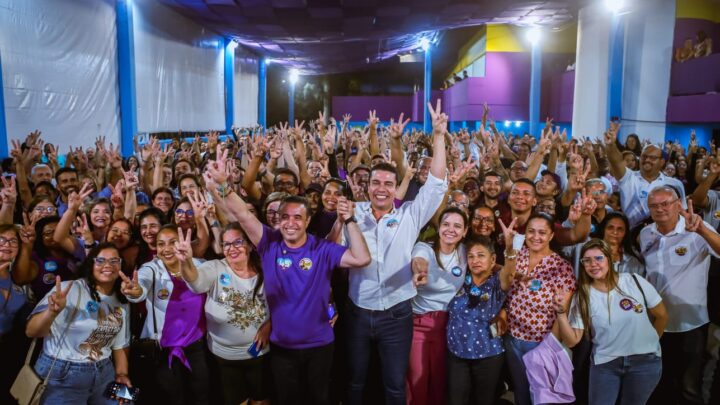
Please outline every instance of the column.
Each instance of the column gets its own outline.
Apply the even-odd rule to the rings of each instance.
[[[137,117],[134,54],[133,21],[133,8],[131,0],[117,0],[116,6],[117,22],[118,75],[119,95],[120,100],[121,150],[123,156],[128,157],[134,153],[134,137],[137,131]]]
[[[267,87],[267,62],[265,58],[261,57],[258,62],[258,124],[265,129],[267,125],[266,109]]]
[[[8,143],[7,131],[5,111],[4,98],[3,78],[2,73],[2,60],[0,55],[0,156],[5,157],[9,156]]]
[[[224,79],[225,101],[225,130],[227,135],[232,137],[233,135],[232,128],[234,124],[234,72],[235,50],[238,44],[233,40],[226,37],[224,40]]]
[[[528,117],[529,123],[529,132],[531,136],[539,137],[538,127],[540,122],[541,85],[542,51],[542,41],[536,39],[531,46],[531,77],[530,84],[529,107],[529,113]]]
[[[607,123],[612,119],[622,119],[623,74],[624,66],[624,43],[625,37],[624,22],[621,14],[612,12],[609,42],[608,72],[607,107]]]
[[[423,109],[424,113],[423,117],[423,129],[428,135],[432,129],[432,124],[428,107],[430,100],[432,89],[431,87],[432,83],[432,69],[431,71],[432,63],[431,64],[432,54],[431,47],[429,44],[425,50],[424,69],[424,94],[423,101],[424,99]],[[443,106],[443,108],[447,108],[447,106]]]
[[[294,105],[295,87],[295,83],[293,80],[289,80],[288,83],[289,87],[288,92],[288,122],[290,126],[294,125]]]

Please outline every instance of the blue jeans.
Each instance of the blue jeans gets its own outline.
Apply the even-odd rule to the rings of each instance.
[[[347,340],[349,371],[349,381],[348,404],[353,405],[360,405],[368,371],[368,365],[371,353],[372,343],[376,343],[380,358],[386,405],[406,405],[405,382],[413,333],[413,322],[411,301],[407,300],[383,311],[375,311],[359,308],[350,301],[347,318]]]
[[[522,358],[524,354],[538,346],[541,342],[533,342],[516,339],[508,333],[504,337],[504,345],[506,352],[505,356],[513,385],[514,401],[515,405],[531,405],[533,404],[530,392],[529,382],[527,377],[525,365]]]
[[[117,400],[106,398],[104,394],[109,384],[115,380],[115,370],[112,362],[109,358],[96,362],[81,363],[57,360],[54,366],[41,402],[44,405],[95,404],[112,404],[117,405]],[[44,379],[49,373],[53,358],[42,352],[35,365],[34,368],[39,377]]]
[[[621,357],[609,362],[597,365],[593,363],[590,368],[589,387],[589,405],[599,404],[640,405],[645,404],[660,380],[662,372],[662,359],[654,354],[643,354]]]

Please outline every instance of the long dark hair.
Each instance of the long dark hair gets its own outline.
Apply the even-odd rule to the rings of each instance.
[[[251,243],[244,230],[238,222],[231,222],[224,227],[221,233],[220,238],[221,245],[224,236],[227,232],[232,230],[240,232],[243,236],[247,246],[252,246],[252,249],[246,249],[248,252],[248,264],[257,274],[258,279],[253,290],[253,302],[264,282],[264,276],[261,259],[255,248]]]
[[[467,231],[469,224],[467,215],[463,211],[456,207],[448,207],[442,211],[439,217],[438,224],[438,231],[434,235],[432,239],[432,246],[435,256],[436,261],[441,269],[446,270],[440,258],[440,225],[445,217],[450,214],[456,214],[462,217],[464,227]],[[462,237],[458,244],[462,243]]]
[[[548,215],[549,214],[534,212],[528,219],[526,223],[526,227],[532,220],[539,219],[545,222],[550,229],[554,233],[555,231],[555,225],[554,227],[555,222],[552,216]],[[553,234],[553,238],[549,241],[549,246],[552,251],[560,256],[560,248],[556,241],[556,240]]]
[[[44,217],[38,220],[35,225],[36,238],[33,246],[33,250],[41,257],[46,257],[50,255],[49,249],[44,245],[43,240],[42,234],[44,229],[47,225],[59,223],[61,218],[58,216],[50,216],[48,217]],[[57,251],[62,253],[64,257],[66,252],[62,249],[57,249]],[[67,255],[68,258],[71,255]]]
[[[617,212],[612,212],[607,214],[599,225],[596,234],[598,238],[604,240],[605,229],[609,221],[616,218],[622,220],[625,226],[625,234],[621,242],[621,246],[624,252],[636,258],[640,263],[644,264],[645,262],[643,257],[638,253],[633,241],[633,237],[628,219],[623,213]]]
[[[79,277],[85,279],[88,286],[90,295],[95,302],[100,302],[100,297],[96,290],[96,281],[94,277],[94,259],[97,258],[100,252],[111,249],[116,251],[119,257],[121,257],[118,249],[112,244],[112,243],[106,242],[94,247],[82,263],[79,270]],[[122,303],[126,303],[128,302],[125,296],[120,292],[120,288],[122,280],[118,277],[113,287],[113,292],[117,299]],[[120,267],[119,271],[123,271]]]

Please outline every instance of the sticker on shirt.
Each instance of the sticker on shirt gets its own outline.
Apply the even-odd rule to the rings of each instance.
[[[283,270],[287,270],[292,264],[292,263],[291,259],[287,258],[283,258],[281,257],[276,260],[277,265]]]
[[[302,258],[298,264],[298,265],[302,270],[307,271],[311,270],[313,264],[311,259],[307,258]]]
[[[167,300],[170,295],[169,289],[163,288],[157,291],[157,297],[162,300]]]
[[[461,277],[462,275],[462,269],[458,266],[456,266],[452,268],[451,271],[452,274],[457,277]]]
[[[390,228],[394,228],[398,226],[399,226],[399,221],[396,219],[390,219],[386,224],[387,227]]]
[[[532,279],[529,284],[529,287],[527,288],[531,289],[529,290],[535,292],[540,290],[542,286],[542,284],[541,280],[537,279]]]
[[[226,286],[230,284],[230,275],[226,273],[222,273],[220,276],[220,284],[224,286]]]
[[[86,310],[91,313],[94,313],[98,311],[99,305],[96,301],[92,300],[91,300],[87,302],[86,306]]]
[[[643,311],[643,305],[638,303],[633,306],[633,310],[637,313],[642,313]]]
[[[50,285],[55,283],[56,276],[54,274],[50,273],[47,273],[43,275],[43,279],[42,277],[44,283]]]
[[[714,218],[719,219],[720,219],[720,210],[713,212],[713,214]]]
[[[683,246],[680,246],[675,249],[675,253],[680,256],[684,256],[687,252],[688,251],[687,247]]]
[[[648,195],[648,191],[646,190],[640,190],[639,193],[639,197],[642,199],[646,199]]]
[[[102,349],[110,345],[122,328],[123,322],[123,310],[119,307],[110,310],[110,313],[106,315],[105,310],[101,308],[98,311],[97,326],[85,340],[78,347],[79,351],[92,361],[98,361],[102,355]]]
[[[498,218],[499,218],[501,214],[500,211],[501,210],[495,210],[495,217]]]
[[[471,295],[476,297],[480,295],[481,292],[479,287],[478,287],[474,285],[470,288],[470,293]]]
[[[480,296],[480,300],[484,302],[485,302],[489,301],[490,297],[489,293],[486,292]]]
[[[591,224],[590,233],[593,234],[594,234],[596,230],[596,226],[593,224]]]
[[[53,272],[57,270],[58,266],[56,262],[54,261],[48,261],[44,263],[44,267],[45,271],[49,272]]]
[[[634,306],[631,300],[627,298],[623,298],[619,303],[620,306],[622,310],[628,311],[634,308]]]

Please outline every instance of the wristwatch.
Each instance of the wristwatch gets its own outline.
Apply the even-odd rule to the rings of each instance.
[[[346,225],[352,222],[357,223],[357,220],[355,216],[351,216],[351,217],[345,220],[344,223]]]

